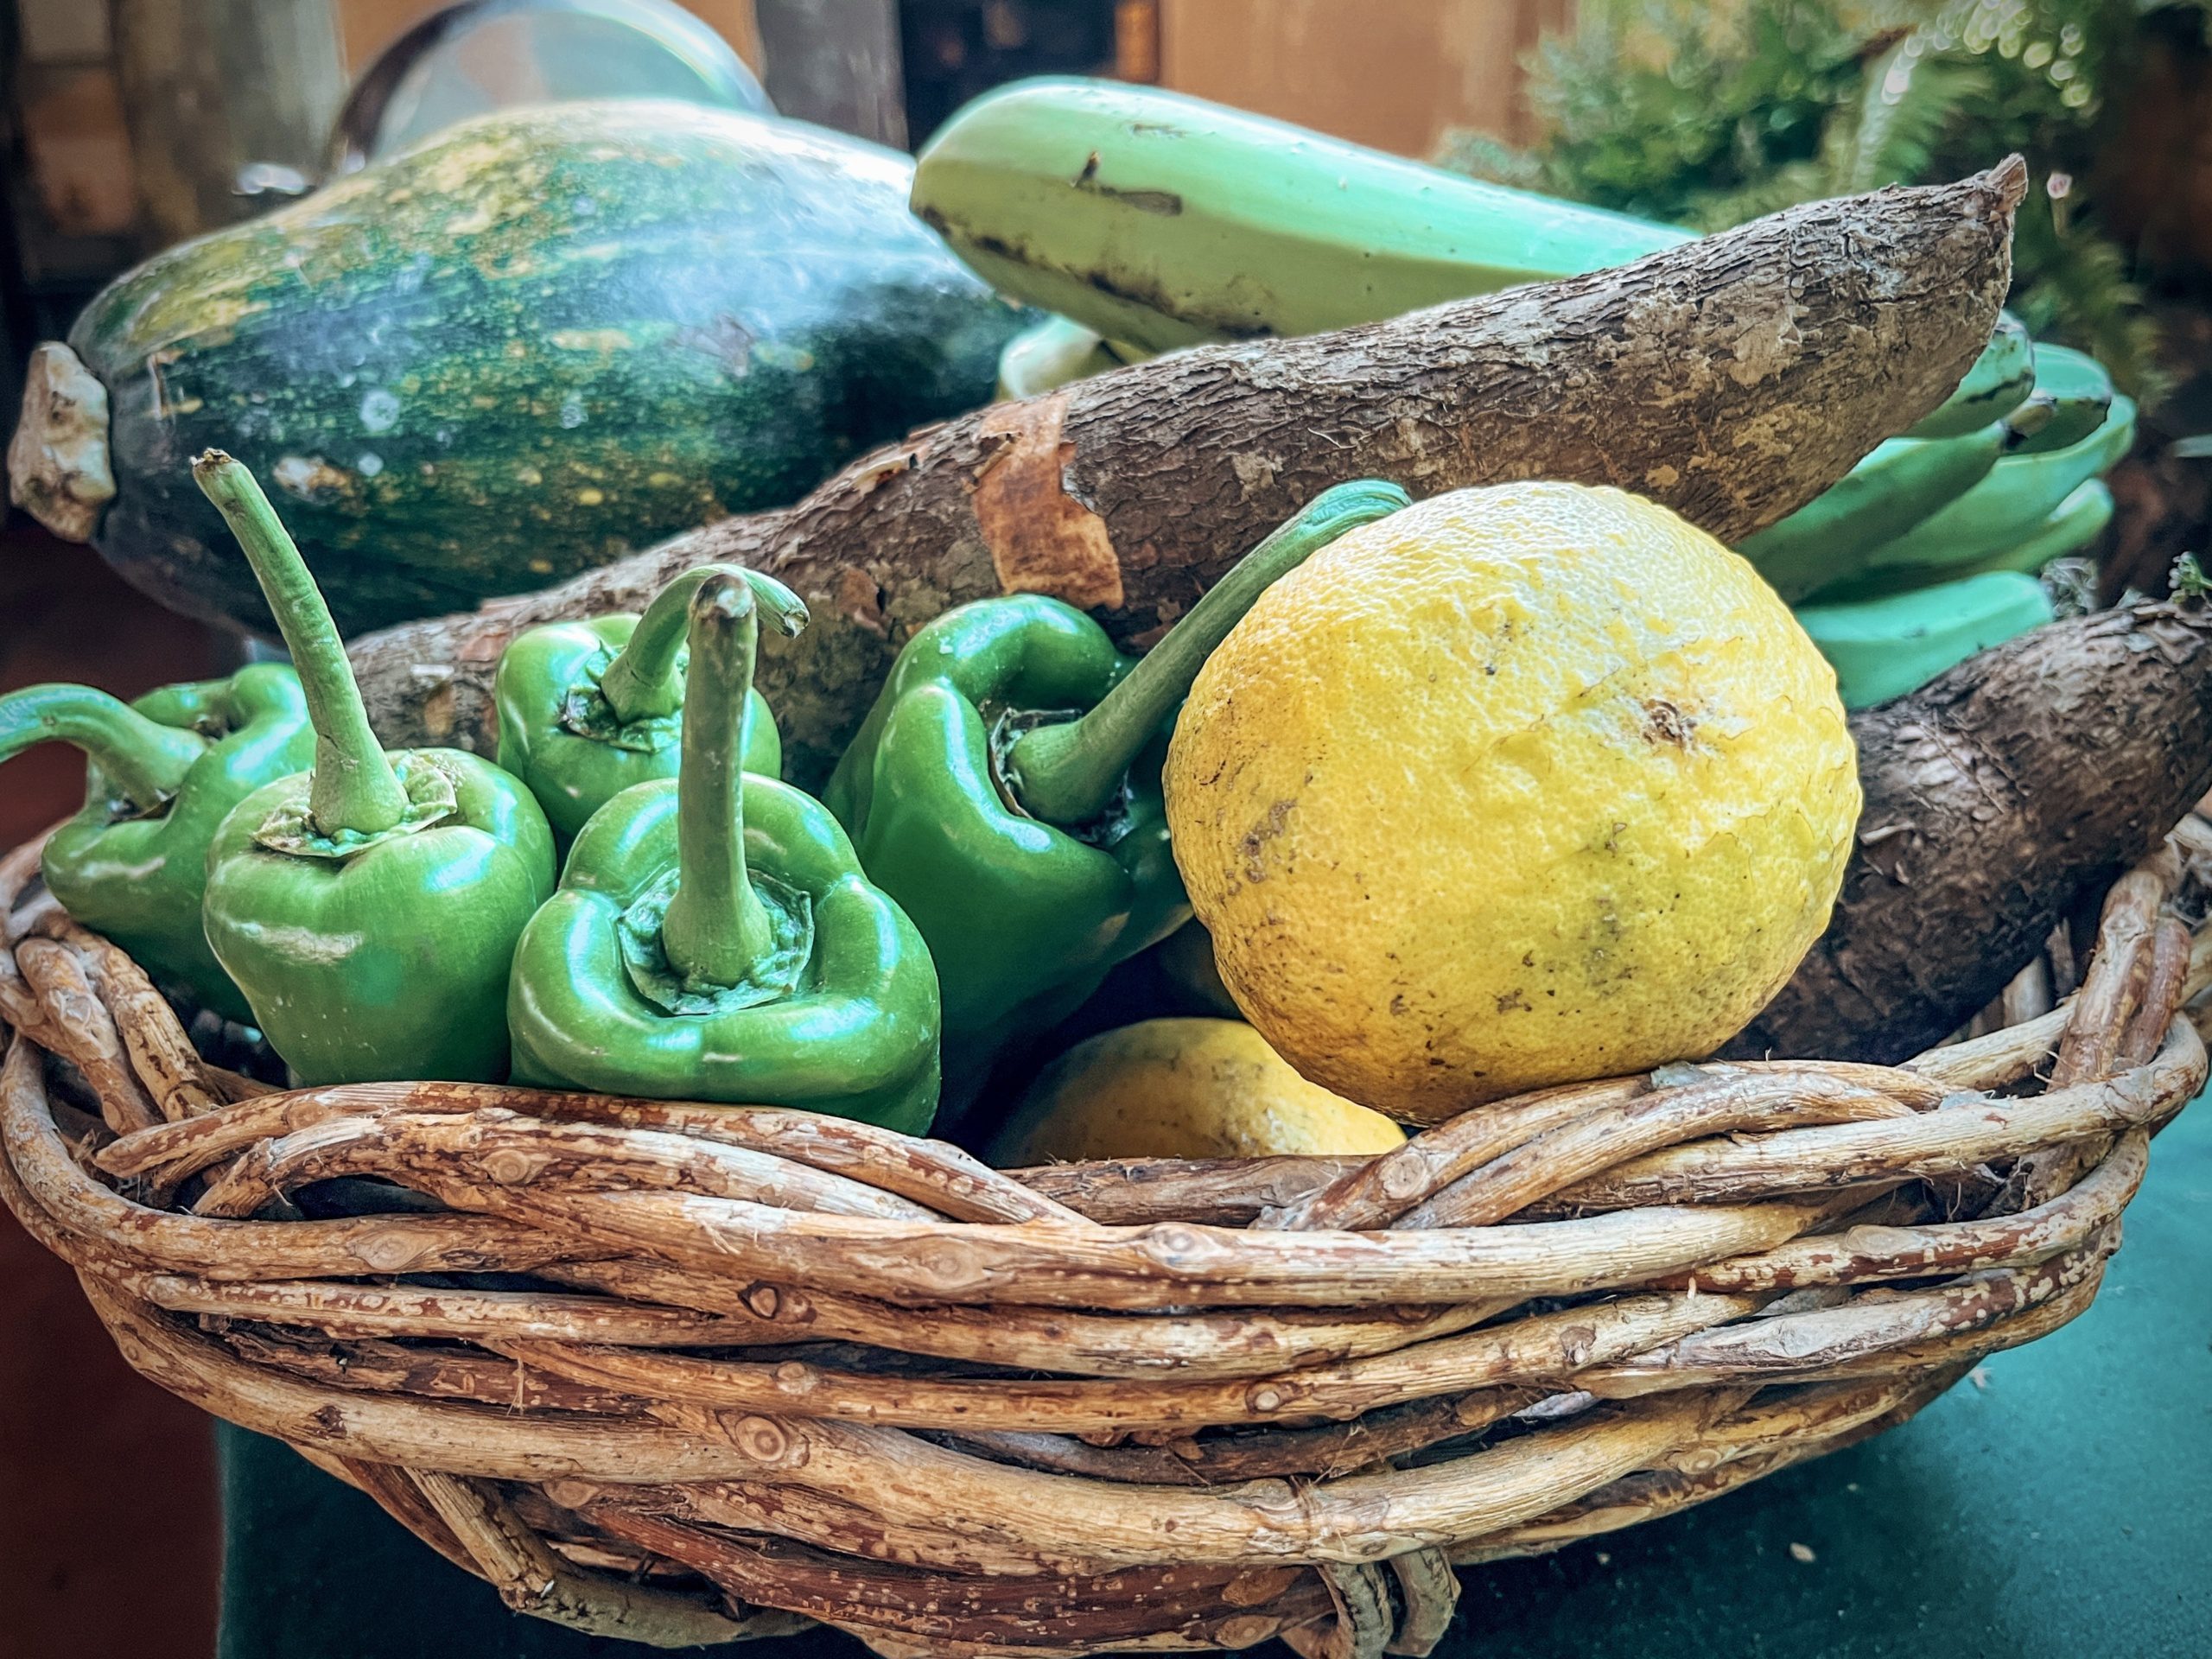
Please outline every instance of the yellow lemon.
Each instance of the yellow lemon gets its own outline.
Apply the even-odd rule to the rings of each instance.
[[[1758,1012],[1826,926],[1861,804],[1853,747],[1831,669],[1751,565],[1663,507],[1613,489],[1530,481],[1446,493],[1350,532],[1271,588],[1207,662],[1179,718],[1168,759],[1165,792],[1174,852],[1230,991],[1251,1023],[1308,1078],[1407,1122],[1427,1122],[1531,1086],[1641,1069],[1708,1052]]]
[[[1041,1073],[992,1150],[991,1162],[1005,1167],[1046,1161],[1137,1157],[1211,1158],[1284,1154],[1356,1154],[1383,1152],[1403,1142],[1403,1133],[1393,1121],[1338,1096],[1299,1075],[1248,1024],[1209,1017],[1150,1020],[1101,1034],[1076,1046]]]

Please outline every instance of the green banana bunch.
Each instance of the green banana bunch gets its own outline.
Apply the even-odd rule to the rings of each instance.
[[[2024,324],[2008,312],[2001,313],[1988,345],[1947,401],[1902,435],[1915,439],[1954,438],[1974,432],[2010,413],[2033,391],[2037,349]]]
[[[1048,79],[1017,82],[969,103],[939,130],[918,156],[910,205],[973,269],[1003,293],[1052,310],[1107,339],[1156,352],[1222,339],[1308,334],[1393,317],[1412,309],[1529,282],[1602,270],[1692,238],[1690,232],[1475,181],[1196,99],[1114,81]]]
[[[1800,624],[1836,671],[1839,692],[1847,709],[1860,709],[1907,694],[1974,654],[2054,620],[2054,605],[2040,582],[2018,571],[1998,570],[1957,579],[1890,596],[1848,603],[1802,606],[1796,612]]]
[[[2110,488],[2100,479],[2092,479],[2079,486],[2048,515],[2021,531],[2018,540],[1982,558],[1942,572],[1931,581],[1931,572],[1921,568],[1901,568],[1870,570],[1852,580],[1821,591],[1813,603],[1856,603],[1910,592],[1993,571],[2012,571],[2033,575],[2056,559],[2079,554],[2095,543],[2113,518],[2115,506]]]
[[[2126,453],[2133,435],[2134,409],[2090,359],[2057,347],[2036,347],[2034,393],[2004,420],[1957,436],[1891,439],[1804,510],[1747,541],[1742,550],[1793,601],[1818,586],[1818,597],[1795,608],[1801,625],[1836,671],[1839,693],[1847,709],[1859,709],[1908,694],[1972,655],[2053,620],[2052,601],[2033,573],[2095,541],[2113,516],[2112,493],[2098,475]],[[1965,403],[1980,395],[1962,385]]]
[[[2010,444],[2024,439],[2023,429],[1999,419],[1967,435],[1944,438],[1895,437],[1877,447],[1843,479],[1798,512],[1746,539],[1738,549],[1783,599],[1795,601],[1853,574],[1885,546],[1971,490],[1994,468]],[[2030,404],[2017,411],[2034,425],[2050,419],[2050,412]]]
[[[2115,502],[2110,487],[2100,477],[2082,484],[2021,542],[1975,567],[1974,573],[2000,569],[2034,574],[2057,559],[2075,555],[2095,542],[2114,516]]]
[[[2101,475],[2127,453],[2134,436],[2136,410],[2094,359],[2061,346],[2035,346],[2029,397],[1999,424],[1999,454],[1989,460],[1989,428],[1949,437],[1894,440],[1874,451],[1845,480],[1796,515],[1746,542],[1744,550],[1792,600],[1814,595],[1796,608],[1800,622],[1835,669],[1846,707],[1858,708],[1908,693],[1968,656],[2051,620],[2051,601],[2035,573],[2094,543],[2113,516],[2113,497]],[[1945,499],[1936,481],[1948,463],[1964,485]]]
[[[2059,346],[2045,344],[2035,346],[2033,386],[2030,401],[2050,405],[2054,416],[2040,432],[2015,449],[2017,454],[2037,454],[2069,448],[2090,435],[2107,421],[2115,398],[2115,386],[2105,368],[2088,354]]]
[[[2126,397],[2116,397],[2109,418],[2088,436],[2061,450],[2005,456],[1991,467],[1986,476],[1953,500],[1907,531],[1878,547],[1866,560],[1865,575],[1878,581],[1886,571],[1910,572],[1922,582],[1941,580],[2012,550],[2040,530],[2047,519],[2083,484],[2103,474],[2127,453],[2135,435],[2135,404]]]
[[[2006,317],[1983,357],[1945,406],[1912,429],[1918,435],[1955,425],[1999,392],[2015,402],[2003,420],[1942,437],[1907,435],[1878,446],[1838,484],[1791,516],[1745,540],[1740,549],[1786,599],[1866,599],[1974,571],[2044,537],[2047,524],[2082,484],[2110,469],[2133,441],[2134,408],[2092,358],[2058,346],[2031,347],[2030,378],[2020,378],[2016,331]],[[2088,522],[2079,507],[2051,533],[2072,532]]]

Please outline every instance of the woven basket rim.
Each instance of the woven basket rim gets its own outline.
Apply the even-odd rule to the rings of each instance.
[[[0,1015],[14,1034],[0,1073],[0,1201],[66,1261],[134,1367],[213,1413],[289,1441],[527,1612],[671,1647],[834,1623],[888,1654],[1025,1654],[1244,1647],[1274,1636],[1328,1659],[1427,1651],[1450,1618],[1457,1566],[1539,1551],[1681,1508],[1901,1421],[1986,1354],[2057,1329],[2093,1299],[2156,1131],[2203,1086],[2207,1056],[2184,1007],[2212,984],[2212,945],[2169,914],[2187,854],[2175,841],[2114,885],[2076,994],[1895,1067],[1814,1061],[1714,1064],[1564,1086],[1476,1109],[1372,1158],[1124,1161],[999,1172],[948,1146],[815,1115],[442,1083],[270,1090],[201,1063],[174,1013],[126,954],[35,896],[38,842],[0,859]],[[290,1198],[306,1190],[350,1213],[303,1218]]]

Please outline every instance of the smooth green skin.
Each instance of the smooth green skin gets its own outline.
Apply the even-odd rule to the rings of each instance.
[[[1959,498],[1991,471],[2005,452],[2008,428],[1996,421],[1966,435],[1943,439],[1893,438],[1877,447],[1843,478],[1802,508],[1744,541],[1738,548],[1783,599],[1794,601],[1855,574],[1871,554]]]
[[[862,868],[911,918],[937,964],[942,993],[948,1104],[965,1104],[1000,1048],[1017,1033],[1045,1029],[1092,992],[1114,964],[1165,937],[1191,914],[1170,850],[1160,779],[1166,734],[1129,770],[1129,798],[1112,836],[1096,845],[1012,809],[1000,796],[989,750],[991,723],[1006,711],[1086,711],[1135,667],[1096,622],[1058,600],[1024,594],[964,605],[927,623],[904,647],[873,709],[823,792],[823,802],[851,835]]]
[[[446,822],[378,842],[344,860],[302,857],[262,847],[256,836],[274,813],[305,808],[312,774],[298,773],[250,794],[223,820],[209,849],[203,915],[207,941],[222,966],[245,991],[257,1025],[302,1084],[396,1080],[498,1081],[507,1074],[505,993],[517,938],[554,887],[554,842],[541,809],[519,783],[480,758],[457,750],[394,751],[394,763],[434,766],[453,779],[457,810]]]
[[[2054,345],[2038,344],[2035,351],[2034,400],[2050,404],[2054,416],[2044,429],[2013,446],[2013,454],[2036,454],[2069,448],[2094,433],[2108,417],[2116,393],[2110,373],[2089,354]]]
[[[615,928],[623,912],[677,862],[678,784],[667,779],[635,785],[595,815],[571,850],[559,893],[531,919],[517,950],[507,1007],[516,1081],[633,1095],[814,1109],[918,1135],[927,1131],[938,1098],[938,992],[929,953],[913,923],[865,878],[851,842],[820,804],[777,780],[753,774],[743,780],[747,863],[811,898],[816,941],[801,994],[747,1008],[707,1015],[671,1015],[639,994],[628,978]]]
[[[1204,661],[1274,581],[1345,531],[1402,509],[1409,499],[1396,485],[1363,479],[1325,490],[1232,567],[1154,647],[1141,666],[1116,651],[1100,626],[1062,602],[1033,594],[976,602],[932,620],[905,645],[879,698],[823,792],[823,801],[852,834],[868,874],[909,912],[930,946],[943,985],[948,1109],[970,1103],[998,1050],[1019,1033],[1045,1030],[1092,993],[1114,965],[1164,938],[1190,918],[1188,900],[1169,847],[1160,772],[1173,720]],[[1011,715],[1036,717],[994,754],[993,727]]]
[[[599,808],[634,784],[676,776],[680,758],[680,701],[674,721],[640,722],[641,740],[655,744],[650,750],[627,748],[569,728],[561,718],[574,691],[597,697],[600,677],[637,628],[636,614],[619,613],[590,620],[543,625],[518,635],[501,657],[495,677],[499,766],[522,780],[539,802],[561,845],[569,844]],[[783,750],[771,709],[757,690],[747,693],[741,743],[744,770],[770,777],[780,776]]]
[[[1903,435],[1917,440],[1962,436],[2004,416],[2031,395],[2033,389],[2037,351],[2024,324],[2007,311],[2000,313],[1990,342],[1948,398]]]
[[[1155,354],[1135,346],[1104,340],[1094,331],[1064,317],[1049,317],[1010,340],[1000,355],[997,389],[1001,400],[1020,399],[1039,395],[1094,375],[1150,359]]]
[[[514,945],[526,920],[554,887],[553,837],[540,807],[518,779],[466,752],[440,749],[386,753],[374,737],[337,627],[298,550],[249,468],[218,450],[194,458],[192,478],[231,529],[282,627],[315,736],[313,766],[248,794],[221,822],[209,847],[202,918],[210,949],[244,994],[268,1040],[303,1084],[408,1079],[493,1081],[505,1071],[505,988]]]
[[[1901,594],[1852,604],[1800,607],[1796,613],[1802,626],[1836,671],[1839,692],[1847,709],[1861,709],[1907,695],[1975,653],[2053,620],[2053,604],[2039,582],[2018,571],[1996,571],[1940,583]]]
[[[1821,605],[1853,604],[1905,594],[1993,571],[2015,571],[2034,575],[2055,560],[2075,554],[2094,543],[2113,517],[2114,502],[2109,487],[2099,478],[2081,484],[2048,518],[2023,532],[2022,539],[1973,564],[1938,573],[1914,568],[1875,570],[1829,590],[1813,602]]]
[[[571,852],[558,895],[531,921],[516,953],[507,1004],[518,1080],[632,1094],[818,1110],[919,1134],[927,1130],[939,1096],[937,976],[920,936],[895,904],[866,881],[852,843],[823,806],[792,788],[742,770],[740,725],[754,667],[760,613],[803,625],[804,607],[781,584],[732,568],[709,569],[684,597],[689,645],[681,766],[677,779],[643,783],[619,795],[589,821]],[[640,989],[624,946],[644,918],[626,915],[648,893],[661,897],[654,957],[663,997]],[[794,926],[782,901],[793,892],[804,898],[804,919]]]
[[[918,158],[910,204],[994,288],[1065,316],[1110,339],[1160,352],[1223,338],[1304,334],[1384,319],[1431,304],[1616,265],[1692,238],[1682,230],[1475,181],[1203,100],[1114,81],[1043,78],[1015,83],[971,102],[938,130]]]
[[[2100,537],[2113,518],[2116,502],[2109,487],[2101,479],[2093,479],[2075,490],[2036,531],[2015,547],[1987,561],[1976,570],[2014,570],[2033,575],[2055,560],[2080,552]]]
[[[45,883],[76,920],[122,946],[155,980],[183,988],[202,1007],[236,1021],[251,1018],[245,1000],[209,950],[200,922],[207,850],[226,814],[253,791],[309,764],[315,740],[297,677],[286,665],[251,664],[229,678],[163,687],[132,701],[128,710],[189,741],[169,747],[181,760],[195,744],[199,749],[152,801],[138,802],[117,779],[143,768],[113,747],[133,742],[130,725],[114,715],[124,706],[89,689],[33,687],[0,699],[0,760],[43,741],[75,741],[88,753],[86,803],[49,840],[41,861]],[[54,691],[111,703],[98,734],[85,732]]]
[[[712,518],[789,503],[864,450],[990,400],[1000,347],[1026,322],[905,211],[910,158],[815,126],[680,102],[630,99],[512,108],[454,124],[408,153],[338,180],[299,201],[159,253],[95,296],[70,332],[70,346],[111,394],[110,457],[118,492],[93,537],[107,560],[172,609],[232,626],[266,631],[270,620],[252,577],[186,477],[186,460],[210,443],[231,448],[275,490],[346,635],[552,583]]]
[[[2131,399],[2116,397],[2110,417],[2088,437],[2069,448],[2044,454],[2005,456],[1982,480],[1942,509],[1868,556],[1864,574],[1815,594],[1823,602],[1863,597],[1903,580],[1919,586],[1974,569],[2037,535],[2048,518],[2082,484],[2101,475],[2126,454],[2134,439],[2137,408]]]

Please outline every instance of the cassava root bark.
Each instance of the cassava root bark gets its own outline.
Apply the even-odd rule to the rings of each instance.
[[[865,712],[899,645],[920,624],[953,605],[1007,590],[1044,591],[1096,612],[1122,641],[1144,645],[1253,543],[1325,486],[1361,475],[1392,478],[1417,494],[1535,476],[1619,485],[1666,503],[1724,540],[1736,540],[1794,510],[1949,393],[1987,340],[2009,278],[2011,221],[2026,174],[2018,157],[1964,181],[1811,204],[1604,273],[1535,285],[1332,334],[1192,351],[961,418],[857,462],[792,508],[723,521],[546,592],[365,637],[352,654],[378,731],[388,743],[493,747],[490,685],[498,655],[517,630],[546,620],[638,608],[668,576],[705,560],[739,560],[778,575],[807,598],[815,620],[804,637],[765,647],[759,680],[780,719],[794,778],[817,782]]]
[[[2212,785],[2212,611],[2201,605],[2157,604],[2105,612],[2044,627],[1971,659],[1913,695],[1853,715],[1865,800],[1856,847],[1831,925],[1788,985],[1727,1052],[1895,1063],[1943,1039],[2003,989],[2090,887],[2147,854]]]

